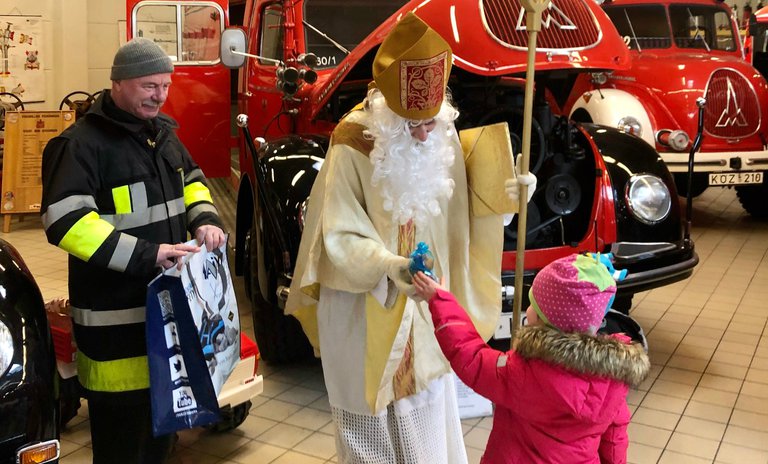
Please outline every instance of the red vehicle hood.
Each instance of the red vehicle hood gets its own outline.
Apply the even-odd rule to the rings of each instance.
[[[453,51],[454,65],[471,73],[490,76],[507,75],[523,75],[526,71],[528,34],[525,28],[524,9],[519,0],[478,0],[457,2],[453,0],[413,0],[379,27],[341,62],[338,67],[312,89],[312,100],[321,104],[355,64],[372,49],[378,46],[397,21],[408,11],[413,11],[439,33],[450,45]],[[572,69],[576,70],[599,69],[611,70],[629,67],[629,51],[606,15],[593,0],[553,0],[542,15],[542,29],[537,36],[536,71]]]
[[[682,52],[678,53],[656,53],[652,50],[634,54],[631,68],[627,70],[617,70],[609,76],[608,84],[644,95],[647,95],[655,101],[657,110],[654,115],[657,128],[683,129],[690,134],[696,132],[697,108],[695,99],[704,96],[708,99],[705,110],[705,130],[711,135],[722,138],[744,138],[756,134],[766,118],[765,107],[768,100],[768,85],[760,73],[748,63],[739,57],[720,54]]]

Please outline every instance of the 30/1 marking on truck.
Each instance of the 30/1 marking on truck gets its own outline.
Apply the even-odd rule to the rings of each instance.
[[[709,185],[714,186],[734,185],[753,184],[761,184],[763,181],[763,172],[722,172],[718,173],[709,173]]]

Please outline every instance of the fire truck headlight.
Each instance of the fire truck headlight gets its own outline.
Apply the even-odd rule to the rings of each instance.
[[[630,116],[625,116],[620,119],[617,124],[617,127],[620,131],[640,137],[642,136],[642,128],[641,124],[637,118]]]
[[[668,216],[671,209],[672,199],[668,188],[660,178],[651,174],[636,174],[631,177],[627,183],[625,189],[625,200],[628,207],[632,214],[641,222],[652,225],[663,220]]]
[[[13,360],[14,350],[13,340],[11,332],[7,325],[2,321],[0,321],[0,375],[4,374]]]

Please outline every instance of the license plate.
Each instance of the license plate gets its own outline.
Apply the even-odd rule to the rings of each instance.
[[[718,173],[709,173],[709,186],[741,185],[748,184],[761,184],[763,181],[763,172],[722,172]]]

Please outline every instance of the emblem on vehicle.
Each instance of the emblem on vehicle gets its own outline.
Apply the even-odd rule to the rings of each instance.
[[[727,94],[726,95],[726,104],[715,126],[716,127],[730,127],[735,126],[744,127],[748,125],[744,115],[738,102],[736,92],[730,77],[726,77]]]
[[[574,22],[552,1],[548,6],[548,8],[542,12],[542,18],[541,20],[543,28],[548,29],[552,23],[560,30],[576,30],[577,28]],[[526,31],[525,18],[525,9],[521,7],[518,17],[516,28],[519,31]]]

